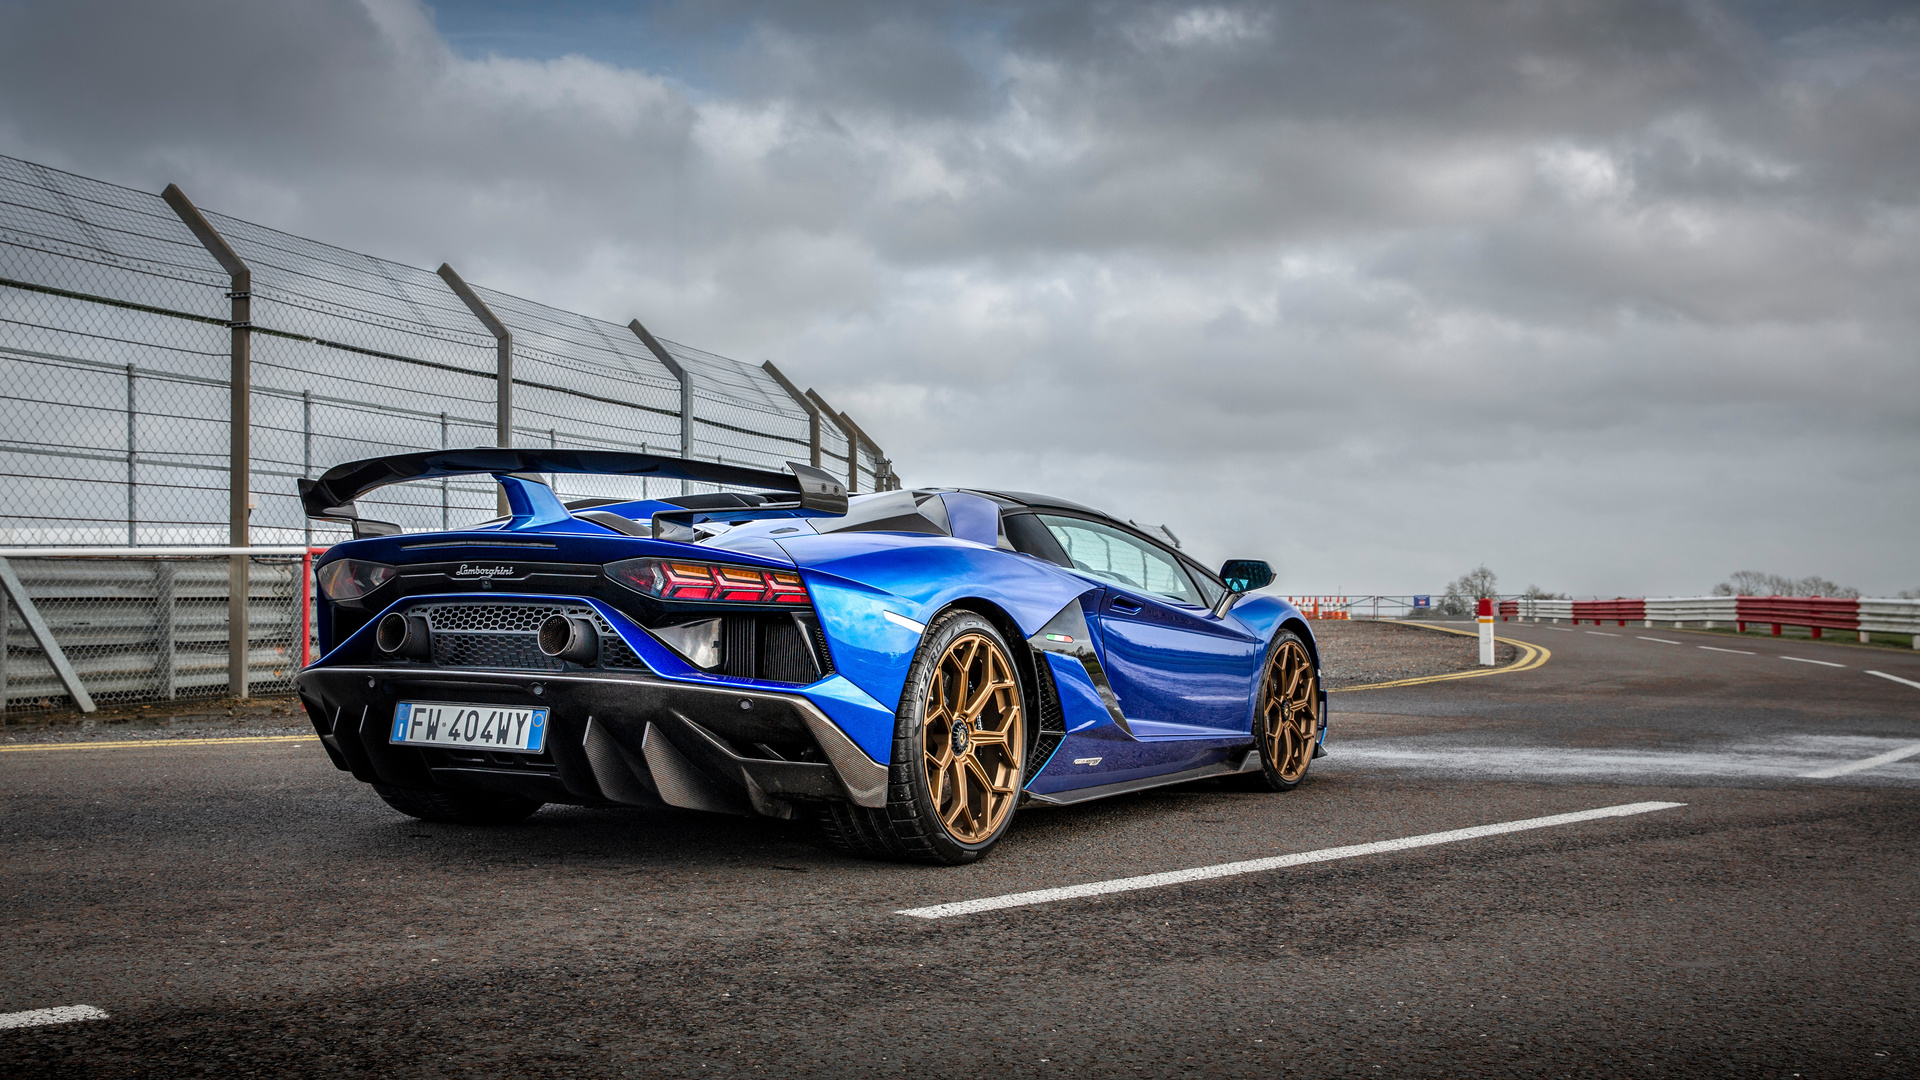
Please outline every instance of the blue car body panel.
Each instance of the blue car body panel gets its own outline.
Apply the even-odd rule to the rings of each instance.
[[[1024,637],[1035,632],[1062,607],[1088,588],[1085,582],[1037,560],[964,540],[903,533],[853,533],[783,539],[782,546],[801,570],[832,646],[835,665],[876,700],[897,705],[921,635],[885,618],[888,611],[923,626],[942,611],[962,601],[984,601],[1008,613]]]
[[[1251,730],[1252,686],[1259,673],[1265,643],[1232,617],[1215,617],[1203,609],[1109,587],[1097,616],[1108,674],[1138,736],[1193,736]]]
[[[1316,649],[1300,612],[1274,597],[1246,596],[1219,613],[1130,590],[1006,546],[1001,502],[964,491],[931,492],[925,514],[944,534],[922,531],[835,531],[791,515],[757,517],[695,544],[633,536],[569,512],[543,484],[504,476],[511,512],[507,520],[453,532],[372,537],[338,544],[317,560],[316,570],[346,557],[407,569],[430,564],[446,575],[495,564],[516,572],[528,565],[571,564],[599,586],[597,566],[646,556],[799,572],[831,662],[831,673],[813,683],[771,687],[812,703],[872,761],[884,767],[892,758],[897,709],[926,624],[957,605],[995,613],[1022,638],[1031,639],[1071,605],[1082,605],[1092,660],[1034,647],[1058,703],[1062,733],[1050,756],[1029,764],[1025,790],[1042,797],[1145,780],[1243,759],[1252,741],[1253,704],[1273,636],[1284,624]],[[381,617],[425,601],[585,603],[658,679],[697,688],[769,690],[768,683],[701,669],[619,608],[587,590],[518,591],[509,576],[478,591],[403,596],[386,605],[342,640],[336,640],[331,605],[318,605],[323,654],[308,670],[361,662]],[[637,521],[679,507],[652,499],[596,507]]]

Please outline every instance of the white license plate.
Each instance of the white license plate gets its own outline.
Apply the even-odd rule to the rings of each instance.
[[[546,708],[520,709],[487,705],[434,702],[400,702],[396,707],[390,742],[394,744],[425,745],[539,754],[543,748],[548,712]]]

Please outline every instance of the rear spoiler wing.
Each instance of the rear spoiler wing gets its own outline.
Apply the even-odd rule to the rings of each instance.
[[[346,463],[329,469],[318,478],[297,480],[302,505],[308,518],[349,522],[356,537],[398,534],[398,525],[361,518],[354,501],[365,493],[393,484],[471,475],[491,475],[506,487],[514,518],[545,518],[555,510],[567,514],[537,474],[567,473],[674,479],[758,490],[788,496],[729,516],[841,516],[849,509],[846,486],[824,470],[789,461],[785,473],[657,455],[617,451],[480,447],[392,455]],[[664,539],[691,538],[695,511],[656,513],[654,535]]]

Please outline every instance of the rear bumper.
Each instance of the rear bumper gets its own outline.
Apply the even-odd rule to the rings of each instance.
[[[885,805],[887,766],[873,761],[810,701],[797,694],[692,685],[633,674],[500,671],[340,666],[308,669],[294,679],[326,751],[337,766],[365,782],[412,789],[446,788],[511,794],[543,801],[595,805],[669,806],[706,811],[791,817],[794,801],[847,801],[866,806]],[[545,749],[538,755],[392,745],[388,738],[397,702],[422,699],[550,709]]]

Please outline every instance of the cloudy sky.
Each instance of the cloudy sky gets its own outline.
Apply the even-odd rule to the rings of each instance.
[[[1269,557],[1285,591],[1427,591],[1483,561],[1513,590],[1530,583],[1583,595],[1698,593],[1739,567],[1829,577],[1879,595],[1920,586],[1920,25],[1913,5],[1663,2],[952,3],[711,0],[695,3],[177,0],[167,4],[0,0],[0,152],[150,190],[176,180],[204,206],[422,267],[450,260],[472,279],[755,362],[772,359],[852,412],[912,482],[1043,489],[1174,528],[1202,558]]]

